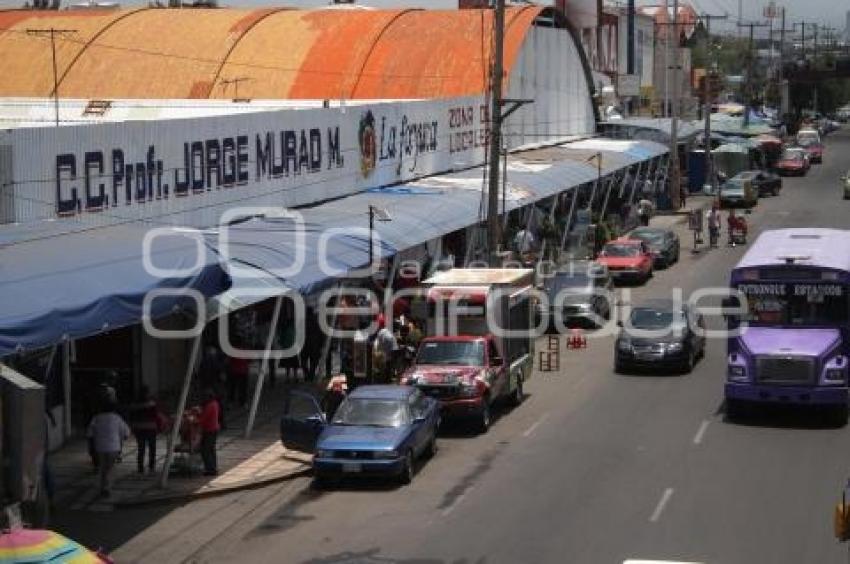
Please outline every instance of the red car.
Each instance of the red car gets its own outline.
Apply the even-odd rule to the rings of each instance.
[[[626,280],[632,280],[644,283],[653,275],[653,257],[649,248],[642,240],[623,237],[607,243],[599,254],[597,262],[605,266],[615,281]]]
[[[808,155],[811,163],[822,163],[823,159],[824,147],[821,143],[815,142],[811,142],[806,144],[801,145]]]
[[[805,149],[799,148],[786,148],[783,152],[782,156],[775,166],[777,173],[781,175],[797,175],[802,176],[806,174],[810,167],[808,154]]]

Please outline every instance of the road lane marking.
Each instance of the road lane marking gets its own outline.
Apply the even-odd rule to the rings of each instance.
[[[473,490],[472,486],[463,493],[456,497],[454,501],[447,507],[441,512],[444,517],[448,515],[459,505],[469,492]]]
[[[693,444],[697,445],[701,444],[710,422],[709,420],[703,420],[696,434],[693,439]]]
[[[548,413],[545,413],[523,433],[523,437],[529,437],[539,426],[548,416]]]
[[[623,564],[701,564],[696,562],[671,561],[667,560],[636,560],[630,559],[624,561]]]
[[[658,521],[667,504],[672,496],[674,492],[674,488],[667,488],[664,492],[649,520],[654,523]]]

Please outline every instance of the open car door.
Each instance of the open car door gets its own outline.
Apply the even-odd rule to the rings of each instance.
[[[285,395],[284,409],[280,424],[281,440],[285,448],[306,453],[313,453],[318,437],[326,425],[326,420],[318,401],[315,397],[307,393],[299,391],[293,391]]]

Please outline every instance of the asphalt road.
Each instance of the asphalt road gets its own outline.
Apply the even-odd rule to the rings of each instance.
[[[763,413],[743,423],[724,420],[721,392],[725,375],[725,341],[709,341],[707,354],[691,375],[615,375],[612,369],[613,338],[592,338],[587,350],[564,353],[559,374],[536,374],[526,387],[527,399],[519,408],[504,412],[488,434],[480,436],[451,432],[441,438],[439,454],[421,467],[412,485],[400,488],[372,483],[349,484],[332,491],[314,490],[307,479],[168,509],[124,511],[100,519],[122,531],[120,541],[104,540],[120,562],[369,563],[388,562],[412,564],[581,563],[619,563],[631,559],[716,563],[823,564],[847,562],[847,550],[832,538],[832,508],[850,474],[850,428],[835,428],[816,414],[801,412]],[[850,131],[829,136],[825,161],[802,179],[786,179],[780,197],[763,199],[749,219],[752,235],[763,229],[787,226],[850,227],[850,203],[841,200],[838,178],[850,165]],[[682,262],[656,276],[646,287],[634,288],[628,300],[664,296],[681,287],[686,297],[697,288],[726,285],[730,269],[746,249],[725,247],[691,256],[685,226],[680,224],[683,244]]]

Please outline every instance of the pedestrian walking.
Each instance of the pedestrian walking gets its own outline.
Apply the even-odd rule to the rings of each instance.
[[[648,226],[649,222],[652,212],[653,208],[653,204],[649,200],[644,198],[638,202],[638,215],[641,226]]]
[[[137,443],[137,470],[139,474],[144,473],[144,463],[146,451],[148,455],[148,471],[153,473],[155,469],[157,435],[161,431],[160,427],[164,425],[164,416],[154,400],[147,386],[142,386],[135,403],[130,406],[129,413],[130,427]]]
[[[686,204],[688,192],[684,186],[680,186],[680,200],[679,205],[680,203],[680,209],[686,208]]]
[[[381,373],[383,383],[389,383],[394,375],[394,362],[396,358],[396,351],[399,349],[397,340],[390,326],[388,328],[385,318],[383,314],[379,314],[377,320],[377,324],[379,328],[375,341],[375,352],[379,353],[377,356],[382,359],[382,368]]]
[[[89,424],[97,414],[113,409],[117,404],[117,393],[115,387],[118,377],[117,371],[111,370],[103,377],[97,385],[93,388],[89,397],[89,410],[90,417],[88,420]],[[95,448],[93,439],[90,436],[87,441],[88,445],[88,451],[94,472],[97,473],[99,466],[99,458]]]
[[[213,391],[208,389],[204,393],[204,402],[201,408],[201,413],[199,419],[199,423],[201,430],[201,436],[200,451],[204,466],[204,475],[209,476],[214,476],[218,474],[216,447],[217,436],[220,429],[219,418],[219,412],[220,408],[219,403]]]
[[[87,435],[91,440],[98,460],[98,467],[100,494],[103,497],[109,497],[111,493],[111,473],[120,456],[123,444],[130,436],[130,429],[124,421],[116,412],[114,404],[93,418],[88,428]]]
[[[717,247],[719,236],[721,221],[719,206],[717,202],[714,202],[711,209],[707,213],[707,221],[709,232],[709,241],[711,247]]]

